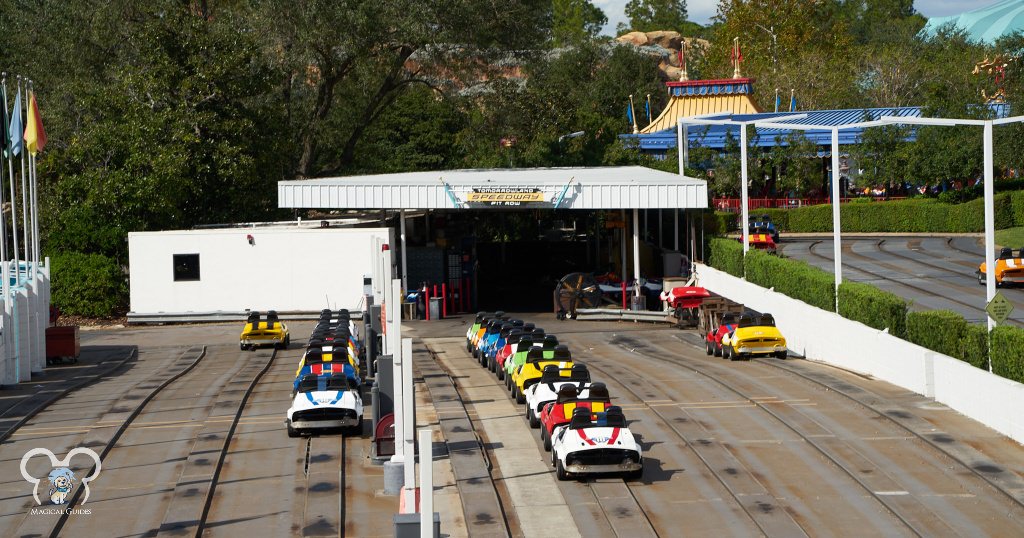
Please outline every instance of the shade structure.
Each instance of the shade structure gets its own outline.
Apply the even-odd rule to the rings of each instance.
[[[988,6],[951,16],[930,18],[925,26],[921,31],[921,35],[925,37],[934,37],[943,26],[951,25],[966,32],[969,40],[992,44],[1001,37],[1010,35],[1024,29],[1024,0],[1004,0]]]

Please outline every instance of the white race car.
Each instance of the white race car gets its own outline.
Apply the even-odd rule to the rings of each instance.
[[[285,422],[289,437],[297,437],[303,434],[309,434],[316,430],[339,428],[346,428],[353,434],[361,433],[363,418],[363,405],[358,386],[353,384],[343,372],[339,374],[319,375],[311,374],[305,375],[300,381],[291,406],[287,412]]]
[[[552,437],[552,462],[556,469],[557,479],[568,480],[571,475],[623,473],[626,478],[636,479],[641,477],[643,470],[642,451],[626,424],[625,418],[620,407],[610,406],[606,412],[592,414],[589,409],[575,408],[571,421],[566,425],[558,427]]]
[[[539,415],[545,404],[556,401],[559,389],[566,385],[572,385],[576,387],[578,393],[582,394],[582,399],[587,397],[587,391],[591,384],[591,378],[586,366],[582,364],[575,364],[570,368],[560,368],[555,365],[545,366],[542,376],[538,382],[531,385],[524,391],[527,409],[527,417],[532,428],[540,428]]]

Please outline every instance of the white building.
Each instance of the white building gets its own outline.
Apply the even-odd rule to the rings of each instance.
[[[149,316],[183,317],[187,318],[220,313],[238,313],[248,309],[263,311],[274,309],[280,312],[317,312],[323,308],[362,309],[363,277],[371,273],[371,250],[384,243],[393,244],[393,230],[386,228],[320,228],[318,223],[309,223],[317,227],[300,227],[294,224],[272,226],[129,233],[130,295],[130,318],[141,320]]]

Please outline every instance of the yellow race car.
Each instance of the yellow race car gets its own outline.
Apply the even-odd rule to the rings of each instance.
[[[290,337],[287,325],[280,321],[276,311],[272,310],[267,312],[266,319],[261,321],[259,312],[254,311],[250,312],[240,335],[240,350],[255,349],[260,346],[271,345],[279,349],[286,349],[290,344]]]
[[[759,316],[754,316],[750,314],[744,314],[739,317],[736,327],[733,331],[722,338],[723,356],[731,360],[746,358],[756,355],[768,355],[783,359],[787,357],[787,348],[785,339],[775,325],[774,317],[770,314],[763,314]]]
[[[1016,257],[1012,249],[1004,247],[997,256],[995,274],[997,287],[1001,287],[1004,283],[1024,283],[1024,249],[1019,250]],[[977,273],[979,284],[986,285],[987,273],[986,263],[982,262]]]
[[[551,365],[557,366],[567,379],[571,376],[571,370],[574,365],[569,348],[564,345],[556,345],[551,349],[545,349],[541,347],[533,347],[528,351],[524,363],[513,369],[510,383],[512,391],[517,403],[526,403],[525,391],[531,386],[542,380],[544,367]]]

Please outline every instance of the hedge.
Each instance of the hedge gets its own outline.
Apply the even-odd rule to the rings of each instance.
[[[988,330],[986,324],[967,324],[966,329],[963,335],[963,357],[957,357],[974,366],[983,369],[988,369]]]
[[[63,252],[51,257],[51,300],[63,313],[95,318],[109,318],[123,313],[127,310],[128,296],[128,288],[126,278],[121,268],[114,259],[98,254],[87,254],[75,252]]]
[[[1008,379],[1024,383],[1024,329],[1010,326],[997,326],[992,333],[992,368],[994,373]]]
[[[744,265],[742,244],[735,240],[722,238],[714,238],[710,240],[710,257],[708,261],[708,265],[738,277],[743,278],[744,272]]]
[[[799,260],[781,258],[758,250],[749,250],[744,263],[748,281],[766,288],[774,288],[778,292],[828,311],[835,311],[835,288],[833,275]]]
[[[907,301],[896,295],[879,289],[872,285],[844,280],[839,287],[839,314],[845,318],[860,322],[879,330],[888,328],[889,334],[902,338],[906,337],[906,319],[909,305]]]
[[[987,369],[987,326],[980,324],[969,324],[961,314],[947,310],[936,310],[932,311],[911,312],[906,316],[907,340],[918,345],[957,359],[967,362],[976,367]]]
[[[879,202],[842,204],[841,213],[843,232],[945,232],[956,233],[979,232],[984,231],[984,199],[977,199],[961,204],[945,204],[935,199],[920,198],[914,199]],[[782,231],[794,233],[832,232],[832,205],[824,204],[793,209],[757,210],[751,214],[769,214]],[[998,230],[1024,224],[1024,192],[998,194],[995,198],[995,225]]]

